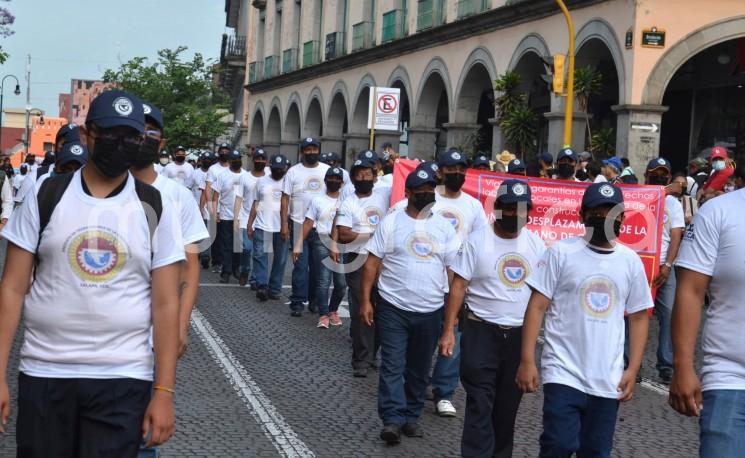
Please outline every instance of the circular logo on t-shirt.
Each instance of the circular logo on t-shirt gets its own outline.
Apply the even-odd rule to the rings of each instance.
[[[497,269],[501,282],[509,288],[521,288],[523,285],[529,274],[529,264],[523,257],[515,253],[510,253],[500,258],[497,264]]]
[[[114,279],[121,271],[126,261],[128,255],[126,247],[114,234],[103,230],[93,230],[84,232],[76,236],[67,247],[68,260],[72,269],[81,280],[92,283],[103,283]]]
[[[374,207],[367,207],[364,212],[366,222],[368,226],[375,227],[381,222],[382,216],[378,208]]]
[[[580,287],[580,301],[586,313],[592,317],[601,318],[605,318],[609,316],[616,306],[618,299],[618,292],[616,286],[611,280],[604,276],[592,276],[585,280]]]
[[[463,219],[462,215],[456,210],[451,208],[452,209],[446,209],[440,212],[440,215],[444,218],[449,221],[456,232],[459,232],[461,228]]]
[[[411,255],[420,260],[429,260],[435,251],[435,244],[429,235],[429,234],[422,232],[413,232],[407,239],[405,245]]]
[[[305,187],[305,189],[311,192],[315,193],[319,192],[322,188],[322,183],[320,179],[316,177],[311,177],[306,180]]]

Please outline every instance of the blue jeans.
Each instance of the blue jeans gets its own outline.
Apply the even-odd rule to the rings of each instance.
[[[283,277],[288,254],[288,243],[282,240],[279,232],[266,232],[260,229],[255,229],[253,241],[253,263],[255,280],[256,284],[259,289],[267,289],[270,294],[277,295],[281,293]],[[273,251],[273,258],[272,262],[271,273],[269,273],[268,266],[268,253]]]
[[[310,268],[315,264],[313,253],[313,245],[315,238],[315,231],[311,231],[306,239],[302,242],[302,250],[298,259],[294,264],[292,274],[292,292],[290,298],[291,303],[290,308],[294,311],[303,311],[303,302],[312,300],[316,289],[315,269]],[[303,229],[299,226],[293,229],[293,248],[295,241],[294,237],[300,237]]]
[[[550,383],[544,385],[543,432],[540,437],[540,457],[567,458],[576,453],[578,457],[596,457],[601,458],[610,457],[612,446],[619,401],[612,398],[605,398],[589,395],[566,385]]]
[[[433,352],[436,348],[440,333],[443,314],[443,308],[427,313],[419,313],[404,311],[380,298],[377,308],[375,319],[381,342],[381,362],[378,395],[378,411],[384,425],[403,425],[417,422],[424,406],[426,388],[428,384]]]
[[[245,227],[241,228],[242,240],[242,251],[240,255],[240,273],[245,274],[251,272],[251,265],[253,242],[249,239],[247,235],[247,231]],[[254,275],[250,278],[254,279]]]
[[[339,272],[333,271],[322,263],[330,256],[330,250],[325,245],[331,242],[329,238],[316,236],[313,245],[315,265],[315,269],[317,277],[317,285],[315,297],[318,308],[319,316],[327,315],[330,312],[336,312],[340,304],[344,297],[346,289],[346,281],[344,271]],[[334,286],[330,301],[329,300],[329,289],[333,279],[333,286]],[[334,262],[329,259],[327,262]]]
[[[435,403],[441,400],[447,400],[452,401],[453,396],[459,382],[460,363],[461,355],[461,331],[457,325],[455,328],[455,344],[453,350],[453,355],[450,357],[444,357],[438,353],[431,380],[432,389]],[[444,304],[448,303],[446,294]]]
[[[745,390],[710,390],[703,392],[703,408],[700,419],[700,458],[713,458],[742,456],[745,446]]]
[[[656,369],[659,371],[666,369],[672,370],[673,364],[673,351],[671,337],[671,323],[672,311],[675,298],[676,282],[676,278],[674,268],[670,273],[667,282],[660,287],[657,291],[655,301],[654,313],[657,317],[659,324],[659,332]]]

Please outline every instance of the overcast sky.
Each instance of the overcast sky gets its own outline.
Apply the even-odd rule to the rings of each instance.
[[[31,106],[45,111],[48,116],[58,116],[58,93],[69,92],[71,79],[99,79],[107,68],[117,68],[119,63],[137,56],[156,57],[158,49],[188,46],[190,55],[197,51],[207,58],[218,59],[225,25],[224,0],[12,0],[0,2],[0,6],[7,7],[16,18],[13,28],[15,34],[8,38],[0,38],[0,46],[10,54],[9,60],[0,67],[0,78],[8,74],[17,75],[23,92],[20,97],[13,95],[15,84],[11,77],[6,80],[4,107],[25,108],[25,71],[26,57],[29,53],[32,59],[31,92]]]

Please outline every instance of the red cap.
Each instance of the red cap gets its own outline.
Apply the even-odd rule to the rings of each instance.
[[[716,159],[714,158],[727,159],[728,155],[726,149],[722,147],[718,146],[717,147],[713,147],[710,154],[709,159]]]

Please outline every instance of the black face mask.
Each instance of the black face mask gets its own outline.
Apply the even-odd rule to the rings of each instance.
[[[132,164],[135,168],[140,169],[151,165],[158,159],[158,151],[160,144],[159,140],[146,136],[143,141],[136,155],[131,160]]]
[[[98,137],[96,140],[91,160],[96,168],[106,177],[113,178],[120,176],[125,173],[132,166],[132,158],[137,156],[141,145],[127,144],[118,138],[111,140]]]
[[[201,164],[201,169],[206,172],[209,169],[210,165],[210,164],[206,162]]]
[[[422,211],[427,207],[435,202],[435,192],[420,192],[418,193],[413,193],[410,201],[414,208],[418,211]]]
[[[360,180],[354,182],[355,191],[356,193],[365,195],[371,193],[374,186],[373,180]]]
[[[227,153],[219,153],[218,156],[218,160],[221,162],[223,162],[227,161],[228,155]]]
[[[443,183],[448,190],[452,192],[458,192],[462,187],[465,181],[465,174],[459,173],[443,173]]]
[[[184,156],[174,156],[174,161],[178,164],[183,164],[185,161],[186,157]]]
[[[325,183],[328,191],[333,193],[339,191],[341,187],[342,183],[337,181],[326,181]]]
[[[589,242],[594,245],[603,245],[615,239],[620,235],[621,223],[620,221],[614,219],[613,226],[613,234],[606,234],[605,227],[606,218],[594,216],[587,219],[584,224],[587,231],[592,230],[592,234]]]
[[[271,169],[271,175],[273,180],[277,181],[281,180],[284,176],[286,172],[284,171],[286,170],[278,169]]]
[[[240,161],[235,161],[230,163],[230,170],[235,172],[240,171],[240,170],[242,166],[242,162]]]
[[[572,177],[575,171],[575,166],[571,164],[562,163],[564,164],[558,164],[556,171],[558,176],[563,179],[567,179]]]
[[[587,172],[583,170],[579,170],[575,173],[575,177],[580,181],[586,181],[588,178]]]
[[[497,225],[505,232],[512,234],[518,233],[521,229],[525,226],[526,222],[525,218],[521,218],[517,215],[507,216],[503,214],[500,219],[495,220],[495,225]]]
[[[393,166],[385,165],[383,168],[384,175],[385,174],[389,174],[393,173],[394,168]]]
[[[255,172],[256,171],[263,171],[266,166],[267,162],[262,160],[260,161],[254,161],[253,163]]]
[[[309,165],[314,165],[318,163],[320,156],[320,154],[315,153],[317,154],[305,154],[304,157],[304,162]]]
[[[666,176],[650,175],[652,176],[648,176],[647,180],[649,185],[657,185],[664,186],[668,185],[668,181],[667,176]]]

